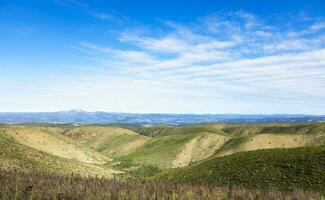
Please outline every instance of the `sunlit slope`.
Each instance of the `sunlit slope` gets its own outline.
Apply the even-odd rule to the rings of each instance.
[[[86,165],[96,166],[104,169],[103,166],[112,166],[121,171],[127,172],[139,169],[164,169],[182,167],[186,166],[194,162],[199,162],[222,156],[229,155],[239,152],[243,152],[261,149],[284,148],[291,148],[307,146],[318,146],[325,145],[325,123],[316,123],[314,124],[207,124],[180,126],[158,126],[137,128],[135,132],[125,127],[118,127],[118,125],[65,125],[43,124],[17,125],[1,125],[0,128],[2,135],[10,139],[14,144],[18,144],[27,148],[40,153],[42,152],[53,157],[57,157]]]
[[[58,133],[44,131],[44,127],[33,126],[13,125],[9,126],[1,126],[0,130],[7,136],[18,143],[32,148],[36,150],[44,152],[57,156],[78,161],[85,163],[94,164],[103,164],[111,159],[91,149],[84,146],[73,140]]]
[[[152,137],[146,143],[135,151],[125,156],[118,158],[123,162],[130,162],[139,165],[148,165],[160,168],[173,168],[187,165],[192,162],[198,161],[207,158],[211,156],[231,138],[218,129],[214,128],[215,125],[206,125],[202,126],[195,126],[173,127],[162,126],[158,127],[150,127],[149,130],[145,130],[146,135],[150,135]],[[149,131],[154,131],[151,135]]]
[[[189,141],[185,143],[182,147],[182,149],[175,157],[171,164],[171,167],[175,168],[176,167],[181,167],[186,166],[192,162],[194,162],[202,160],[210,157],[211,156],[227,142],[227,141],[231,138],[226,136],[213,133],[206,133],[204,132],[199,134]]]
[[[325,146],[318,147],[304,147],[288,149],[277,149],[259,150],[239,153],[223,157],[219,157],[198,163],[182,168],[174,169],[159,173],[155,178],[162,180],[166,180],[185,183],[214,185],[218,186],[235,185],[239,185],[247,187],[262,188],[269,187],[278,188],[282,190],[290,190],[294,188],[298,188],[306,190],[314,190],[323,191],[325,184]]]
[[[61,134],[78,141],[91,148],[106,155],[129,162],[131,161],[134,165],[149,165],[161,168],[165,168],[185,166],[190,163],[210,157],[231,138],[227,134],[220,130],[220,125],[216,124],[210,124],[206,125],[195,125],[178,127],[170,126],[163,126],[143,128],[137,133],[129,129],[115,126],[91,125],[72,127]]]
[[[136,133],[131,130],[124,128],[119,127],[99,126],[85,126],[75,127],[63,133],[64,135],[74,139],[89,147],[106,155],[114,157],[128,154],[134,151],[143,145],[150,137],[143,136]]]
[[[91,164],[78,161],[57,156],[55,156],[45,152],[39,151],[35,149],[19,143],[5,133],[3,129],[0,129],[0,169],[9,171],[14,170],[26,172],[32,172],[36,171],[49,172],[60,174],[72,174],[70,173],[78,174],[82,176],[101,176],[110,177],[114,174],[120,172],[107,167],[109,166]]]
[[[227,143],[215,152],[217,156],[229,155],[237,152],[241,152],[261,149],[280,148],[291,148],[307,146],[316,146],[325,145],[325,123],[316,123],[314,124],[262,124],[240,125],[242,124],[233,125],[229,124],[224,126],[221,130],[227,134],[232,137]]]
[[[325,123],[321,123],[301,124],[291,124],[279,123],[269,124],[265,123],[267,124],[226,124],[220,125],[222,131],[228,134],[235,135],[244,135],[257,134],[264,133],[285,134],[318,134],[325,133]]]
[[[196,133],[205,132],[221,134],[227,135],[227,133],[226,133],[221,130],[225,125],[226,124],[201,124],[199,125],[194,125],[174,126],[170,126],[164,125],[148,127],[143,127],[142,129],[138,130],[139,133],[143,135],[152,136],[175,135],[179,135]]]
[[[317,123],[315,124],[224,124],[209,124],[181,126],[157,126],[144,128],[138,132],[152,137],[145,144],[132,153],[120,158],[123,162],[130,161],[134,164],[155,166],[159,168],[172,168],[185,166],[191,163],[206,159],[212,157],[228,155],[238,152],[243,152],[261,149],[284,148],[291,148],[307,146],[316,146],[325,145],[325,123]]]

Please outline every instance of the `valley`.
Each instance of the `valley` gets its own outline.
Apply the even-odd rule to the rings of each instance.
[[[236,195],[241,198],[272,199],[287,199],[296,196],[300,199],[312,198],[319,199],[324,192],[325,184],[324,176],[325,172],[325,123],[287,124],[283,123],[243,124],[216,123],[212,124],[185,125],[181,126],[162,125],[146,127],[139,125],[113,124],[91,124],[87,125],[71,124],[0,124],[0,185],[4,188],[0,192],[0,198],[9,197],[23,199],[31,195],[31,199],[43,199],[44,195],[58,200],[62,194],[67,198],[74,198],[81,194],[83,199],[123,199],[127,198],[136,199],[218,199],[222,197],[226,199],[236,199]],[[31,184],[33,193],[25,193]],[[40,177],[44,181],[42,186],[38,180]],[[60,182],[65,187],[59,187],[56,182]],[[32,197],[34,193],[42,196]]]

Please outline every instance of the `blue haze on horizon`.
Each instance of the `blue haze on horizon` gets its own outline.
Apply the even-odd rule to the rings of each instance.
[[[269,0],[240,0],[236,1],[222,0],[218,1],[210,0],[199,1],[195,0],[164,1],[134,0],[113,1],[57,0],[0,0],[0,112],[38,112],[80,109],[91,111],[100,111],[138,113],[196,113],[281,114],[325,114],[325,2],[321,0],[308,1],[298,0],[273,1]]]

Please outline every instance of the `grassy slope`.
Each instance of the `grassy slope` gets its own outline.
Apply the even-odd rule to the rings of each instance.
[[[225,124],[222,126],[220,126],[221,130],[226,133],[231,135],[235,135],[237,136],[241,135],[263,134],[263,133],[282,134],[315,134],[324,133],[325,131],[325,123],[302,124],[295,124],[275,123],[272,123],[268,124]]]
[[[18,143],[4,133],[3,130],[0,130],[0,168],[7,171],[14,170],[26,172],[32,172],[36,171],[45,172],[51,172],[59,174],[72,174],[70,173],[78,174],[84,176],[94,176],[94,175],[110,177],[115,171],[107,167],[99,165],[94,165],[80,162],[73,160],[51,155],[47,153],[39,151],[24,145]]]
[[[139,129],[139,133],[152,137],[142,146],[132,153],[116,158],[121,163],[116,166],[124,170],[136,166],[140,168],[134,168],[132,173],[136,176],[147,175],[152,175],[160,169],[179,167],[185,166],[192,162],[208,159],[215,157],[253,150],[268,148],[292,148],[306,146],[325,145],[325,139],[324,124],[318,124],[251,124],[247,125],[239,124],[212,124],[192,125],[176,127],[174,126],[156,126]]]
[[[315,190],[324,191],[325,185],[325,146],[321,147],[305,147],[290,149],[282,149],[260,150],[235,154],[228,156],[216,158],[207,161],[171,171],[171,170],[160,173],[155,177],[158,179],[181,182],[198,184],[221,185],[239,185],[247,187],[259,188],[268,187],[275,187],[280,189],[289,190],[293,188],[300,188],[310,190]]]
[[[269,148],[292,148],[306,146],[325,145],[325,123],[320,123],[316,124],[231,124],[213,124],[193,125],[177,127],[173,126],[159,126],[144,128],[138,132],[156,138],[126,157],[136,160],[142,161],[146,156],[149,158],[149,162],[144,162],[144,164],[152,164],[156,166],[168,167],[173,166],[168,164],[164,166],[159,163],[160,159],[165,162],[171,162],[171,160],[183,155],[189,157],[196,157],[194,156],[185,154],[194,154],[199,151],[204,152],[208,155],[211,155],[211,150],[217,156],[229,155],[238,152]],[[214,134],[225,138],[223,144],[218,146],[218,148],[208,148],[209,141],[200,146],[197,141],[193,141],[193,138],[198,138],[204,135]],[[191,143],[201,147],[188,151],[184,151]],[[171,137],[176,142],[169,142]],[[204,153],[198,153],[198,155],[204,155]],[[205,159],[207,157],[202,156],[201,159]],[[193,159],[193,161],[200,160],[198,159]],[[192,160],[191,158],[186,160]],[[188,164],[190,162],[184,162]]]
[[[58,127],[43,127],[53,132],[53,130],[80,142],[85,145],[99,152],[112,157],[118,158],[118,161],[122,161],[122,165],[130,167],[139,165],[146,166],[152,166],[162,168],[167,168],[173,166],[183,166],[189,163],[189,162],[208,157],[213,154],[216,148],[220,146],[219,137],[218,139],[215,133],[222,134],[224,133],[213,127],[216,125],[188,126],[181,127],[163,126],[153,127],[137,129],[140,133],[145,134],[140,135],[128,129],[114,126],[92,125],[87,126],[63,127],[57,131]],[[190,146],[197,146],[194,144],[199,144],[200,148],[196,149]],[[192,155],[185,155],[186,159],[184,160],[182,155],[189,153]],[[144,135],[150,135],[152,137],[144,136]],[[206,143],[210,146],[205,147]],[[215,140],[216,144],[212,144]],[[201,139],[205,137],[207,139]]]
[[[193,162],[233,153],[258,149],[282,147],[288,148],[312,145],[325,145],[325,123],[319,123],[317,124],[218,124],[212,124],[192,125],[176,127],[177,126],[159,126],[143,128],[139,127],[135,129],[138,133],[124,127],[117,127],[117,125],[84,125],[80,126],[66,125],[53,125],[49,124],[41,125],[24,125],[22,130],[37,136],[42,135],[46,138],[60,145],[48,152],[48,143],[37,149],[53,154],[52,150],[60,151],[64,153],[68,143],[71,147],[72,155],[78,155],[82,152],[81,160],[70,155],[65,157],[71,159],[82,161],[89,157],[98,161],[108,161],[100,156],[104,154],[115,159],[113,163],[118,168],[122,170],[131,170],[130,174],[137,176],[150,176],[162,169],[185,166]],[[34,142],[28,142],[30,147],[39,147],[38,142],[31,140]],[[18,142],[23,144],[30,139],[28,135]],[[2,125],[0,128],[11,126],[11,128],[16,127],[11,125]],[[14,133],[10,135],[17,137]]]
[[[8,126],[4,126],[0,127],[4,134],[11,138],[18,143],[22,144],[40,151],[65,158],[74,160],[86,163],[95,164],[102,164],[106,163],[110,159],[95,151],[82,145],[76,141],[62,135],[58,133],[49,131],[49,130],[42,127],[35,126],[13,125]]]
[[[325,123],[316,123],[314,124],[247,124],[226,124],[220,129],[225,133],[232,136],[232,139],[226,142],[225,145],[215,152],[217,156],[229,155],[238,152],[242,152],[261,149],[278,148],[292,148],[306,146],[316,146],[325,145]]]
[[[129,161],[133,162],[134,164],[149,165],[156,166],[160,168],[166,168],[170,167],[171,163],[176,156],[178,152],[180,152],[183,145],[188,141],[196,136],[193,134],[186,135],[173,135],[163,136],[156,138],[151,139],[147,142],[143,146],[132,153],[128,155],[119,158],[119,160],[124,162]]]
[[[138,130],[139,134],[145,135],[153,137],[153,136],[174,135],[179,135],[196,133],[203,132],[215,133],[223,135],[229,135],[221,130],[221,128],[225,125],[221,124],[204,124],[200,125],[195,125],[175,126],[166,126],[160,125],[162,126],[143,127],[142,129]]]
[[[187,165],[188,163],[206,158],[213,154],[215,150],[221,146],[228,138],[226,134],[216,128],[219,125],[210,124],[208,125],[196,125],[176,127],[174,126],[159,126],[143,128],[138,132],[141,134],[147,135],[151,137],[145,144],[133,152],[127,155],[119,157],[118,159],[121,163],[119,167],[127,168],[136,165],[157,167],[162,169]],[[149,171],[153,169],[149,167]]]
[[[63,133],[64,135],[74,139],[95,150],[105,154],[109,156],[114,157],[123,155],[128,154],[140,147],[150,138],[142,136],[128,129],[114,126],[99,126],[91,125],[85,126],[75,127]]]
[[[186,166],[192,162],[194,162],[205,159],[210,157],[219,149],[231,138],[229,137],[215,133],[207,132],[203,132],[198,134],[196,134],[198,135],[183,145],[181,150],[177,155],[173,161],[171,166],[174,168],[177,167],[181,167]]]

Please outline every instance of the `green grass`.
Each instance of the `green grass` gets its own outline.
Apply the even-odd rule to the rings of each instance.
[[[177,127],[172,126],[160,125],[159,125],[160,126],[144,127],[139,128],[136,130],[134,130],[138,133],[142,135],[153,137],[158,136],[165,135],[171,130]]]
[[[325,146],[320,147],[306,147],[291,149],[278,149],[260,150],[236,154],[228,156],[216,158],[190,166],[173,170],[169,170],[158,174],[155,178],[161,180],[165,180],[185,183],[200,184],[204,184],[217,186],[234,185],[239,185],[250,188],[265,188],[274,187],[283,190],[291,190],[294,188],[300,188],[306,190],[324,191],[325,185]]]
[[[216,155],[221,152],[226,152],[224,151],[230,150],[249,140],[249,137],[247,136],[244,136],[240,137],[234,137],[229,140],[220,148],[215,152],[215,156]]]
[[[4,131],[0,129],[0,169],[2,170],[9,171],[13,170],[23,172],[42,172],[53,173],[63,175],[68,175],[72,173],[81,175],[82,176],[96,176],[94,175],[111,177],[111,168],[109,165],[105,166],[86,164],[73,160],[57,156],[34,149],[16,142],[6,135]]]
[[[154,176],[160,172],[163,171],[157,167],[153,166],[148,166],[142,165],[140,166],[139,166],[135,169],[128,172],[124,174],[124,177],[141,178],[149,178]]]
[[[164,125],[149,127],[143,127],[143,128],[136,131],[140,134],[152,137],[161,136],[172,135],[176,135],[193,134],[202,132],[215,133],[228,136],[228,135],[215,126],[217,124],[200,124],[198,125],[194,125],[174,126],[168,126]]]
[[[196,134],[186,134],[184,135],[173,135],[161,136],[157,138],[153,138],[140,148],[135,151],[127,156],[123,156],[118,159],[121,162],[128,162],[132,161],[133,164],[149,165],[161,168],[166,168],[170,167],[170,164],[172,160],[177,154],[185,143],[190,140],[196,136]]]
[[[204,132],[212,133],[227,136],[231,136],[232,138],[224,144],[221,148],[217,150],[212,158],[237,148],[241,145],[247,142],[254,136],[257,134],[269,133],[274,134],[294,134],[296,130],[298,134],[307,134],[311,137],[316,137],[309,134],[325,134],[321,131],[325,128],[325,123],[318,123],[314,124],[207,124],[178,126],[162,126],[144,127],[137,130],[138,134],[149,136],[152,138],[144,145],[127,155],[119,157],[116,159],[119,163],[116,167],[123,170],[134,167],[136,169],[141,168],[139,167],[147,168],[147,166],[153,167],[157,167],[160,169],[170,168],[170,164],[186,143],[196,136]],[[318,142],[310,145],[321,145],[325,144],[325,136],[324,136],[314,141]],[[123,137],[115,143],[118,145],[123,145]],[[137,173],[129,173],[134,175]]]
[[[241,135],[262,134],[262,133],[283,134],[315,134],[324,133],[325,131],[325,123],[301,124],[291,124],[278,123],[274,123],[270,124],[226,124],[221,130],[229,134],[238,136]]]
[[[118,125],[87,125],[83,126],[43,124],[27,124],[27,128],[35,127],[60,139],[75,143],[79,147],[92,148],[92,152],[113,156],[113,160],[100,166],[91,165],[41,152],[18,143],[8,137],[0,130],[0,169],[16,169],[20,171],[28,172],[33,170],[66,174],[72,172],[85,175],[93,175],[98,172],[104,174],[113,168],[126,172],[120,177],[151,177],[159,173],[158,178],[183,182],[219,185],[239,184],[248,187],[275,187],[289,189],[295,187],[311,189],[319,188],[324,181],[320,179],[320,164],[324,166],[324,147],[312,148],[269,150],[256,151],[216,158],[224,153],[232,153],[248,141],[259,134],[275,134],[270,136],[287,135],[305,135],[312,140],[308,145],[316,145],[321,146],[325,144],[325,123],[317,123],[313,124],[208,124],[177,126],[162,126],[148,127],[130,126],[140,134],[128,134],[128,129],[123,129],[115,134],[108,129],[107,136],[99,137],[94,136],[81,142],[73,134],[78,136],[79,132],[73,133],[67,140],[66,133],[76,128],[83,134],[94,134],[106,127],[118,127]],[[213,156],[194,163],[188,167],[164,172],[160,171],[170,168],[172,163],[182,150],[186,144],[196,137],[208,133],[219,134],[230,138]],[[133,149],[121,149],[138,139],[145,142]],[[83,132],[83,127],[93,130]],[[0,125],[0,127],[9,127],[12,125]]]
[[[95,148],[95,150],[100,151],[98,152],[103,152],[108,150],[109,149],[113,150],[120,147],[121,146],[139,137],[140,136],[136,135],[123,134],[118,136],[117,136],[113,138],[110,140],[105,141]]]
[[[2,130],[0,130],[0,167],[1,169],[10,170],[17,169],[15,170],[26,171],[50,171],[51,167],[45,165],[37,159],[31,159],[31,157],[45,157],[46,155],[21,145],[14,143],[10,138],[6,136]]]

